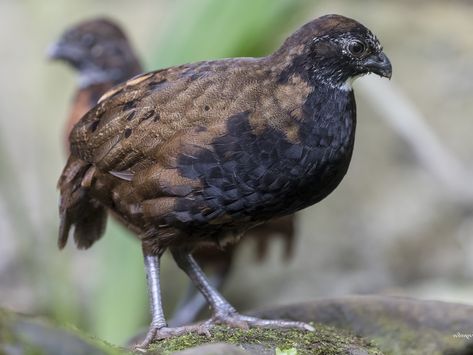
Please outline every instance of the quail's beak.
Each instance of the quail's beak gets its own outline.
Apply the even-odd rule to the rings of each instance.
[[[46,53],[49,60],[67,60],[71,61],[79,55],[78,50],[67,44],[61,41],[57,41],[48,46]]]
[[[50,60],[57,60],[62,58],[63,57],[63,53],[61,43],[59,42],[55,42],[51,44],[50,44],[47,49],[46,52],[47,58]]]
[[[392,73],[392,68],[391,63],[387,56],[383,52],[379,52],[381,53],[374,54],[365,59],[363,66],[370,72],[386,78],[391,79]]]

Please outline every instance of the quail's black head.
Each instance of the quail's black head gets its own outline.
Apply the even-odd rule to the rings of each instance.
[[[297,72],[315,84],[324,83],[334,87],[339,87],[343,89],[349,89],[353,80],[360,76],[371,73],[390,78],[392,71],[391,64],[376,36],[367,28],[355,20],[338,15],[327,15],[309,22],[287,39],[283,46],[274,54],[290,58],[291,65],[286,69],[291,72]]]
[[[48,49],[48,56],[52,59],[65,61],[79,71],[81,84],[92,82],[109,81],[118,83],[139,72],[139,65],[126,36],[120,27],[110,19],[99,18],[98,19],[88,20],[71,27],[64,32],[58,41],[52,44]],[[128,73],[131,69],[132,73]]]

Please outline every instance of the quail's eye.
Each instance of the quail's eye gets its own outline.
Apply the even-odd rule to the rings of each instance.
[[[122,56],[124,54],[122,48],[118,46],[114,46],[110,48],[110,52],[117,56]]]
[[[91,52],[92,56],[96,57],[100,57],[104,52],[104,49],[102,45],[98,44],[96,44],[91,48]]]
[[[92,47],[96,42],[96,40],[95,36],[92,35],[87,33],[82,36],[80,40],[86,47]]]
[[[360,57],[364,55],[366,53],[367,49],[367,48],[366,44],[361,41],[357,40],[354,40],[349,44],[348,49],[351,54],[356,57]]]

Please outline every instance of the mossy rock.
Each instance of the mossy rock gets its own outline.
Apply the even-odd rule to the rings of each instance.
[[[351,335],[344,331],[339,331],[332,327],[320,325],[315,332],[310,332],[291,330],[276,330],[260,329],[238,330],[219,326],[212,329],[210,338],[204,335],[191,334],[158,342],[152,345],[149,354],[172,354],[180,351],[184,351],[181,355],[218,354],[238,355],[243,354],[275,354],[285,355],[318,354],[330,355],[341,354],[364,355],[383,355],[372,343]],[[69,326],[61,326],[35,317],[31,317],[0,309],[0,354],[51,355],[61,354],[76,355],[109,355],[131,354],[128,349],[117,347],[95,338]]]
[[[316,331],[311,332],[296,330],[267,329],[257,328],[245,330],[233,329],[221,326],[217,326],[211,330],[211,336],[191,334],[164,340],[151,345],[150,354],[171,354],[175,352],[199,346],[208,343],[224,343],[237,345],[241,349],[246,351],[242,353],[251,354],[272,355],[276,354],[285,355],[318,355],[382,355],[381,351],[371,342],[352,335],[345,331],[324,325],[316,325]],[[191,351],[187,354],[205,354],[197,351]]]
[[[109,355],[124,354],[128,352],[124,349],[121,349],[96,338],[83,333],[78,330],[71,327],[55,325],[45,320],[14,313],[0,308],[0,354],[39,355],[57,355],[61,354],[76,355]]]
[[[306,332],[291,330],[273,330],[261,329],[239,330],[217,327],[212,330],[210,338],[203,335],[192,334],[158,342],[152,345],[149,354],[170,354],[174,352],[184,351],[179,355],[242,354],[274,354],[281,355],[322,354],[326,355],[341,354],[364,355],[368,354],[405,355],[473,355],[473,306],[433,301],[422,301],[404,298],[377,296],[355,296],[338,299],[324,300],[263,310],[253,314],[272,319],[281,318],[310,322],[316,327],[316,332]],[[129,350],[117,347],[83,333],[71,327],[56,325],[47,321],[18,314],[0,309],[0,354],[46,354],[50,355],[63,354],[77,355],[88,354],[130,354]]]
[[[422,355],[473,355],[473,306],[446,302],[418,300],[400,297],[376,296],[352,296],[336,299],[328,299],[293,305],[265,309],[254,313],[258,316],[275,319],[279,318],[296,320],[308,322],[318,322],[351,332],[356,335],[374,341],[385,354]]]

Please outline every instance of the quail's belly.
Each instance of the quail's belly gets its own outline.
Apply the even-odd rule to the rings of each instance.
[[[308,117],[299,124],[299,142],[291,142],[281,130],[269,128],[257,133],[252,130],[248,118],[243,113],[228,120],[227,133],[220,137],[216,137],[212,143],[212,149],[205,149],[193,156],[181,155],[178,160],[178,170],[182,176],[193,179],[200,179],[203,189],[177,200],[175,211],[166,217],[166,223],[184,228],[196,229],[219,225],[223,228],[232,228],[246,223],[261,222],[274,217],[289,214],[320,201],[336,188],[347,171],[352,152],[355,126],[354,113],[351,103],[347,102],[349,109],[342,112],[334,111],[333,122],[319,122],[317,117]]]

